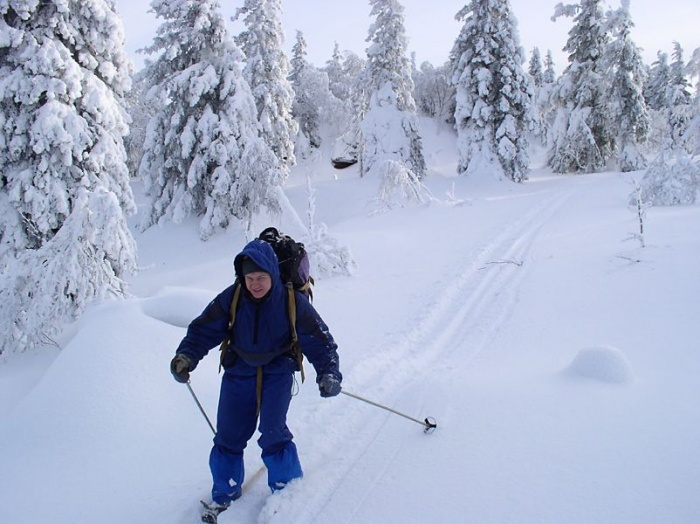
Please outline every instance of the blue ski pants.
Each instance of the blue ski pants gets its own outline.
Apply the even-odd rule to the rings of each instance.
[[[213,480],[212,499],[219,504],[227,503],[240,497],[245,474],[244,469],[243,452],[255,430],[258,419],[257,412],[257,376],[244,376],[223,373],[217,416],[217,430],[209,462]],[[303,475],[292,433],[287,427],[286,418],[292,395],[293,373],[263,374],[259,426],[260,436],[257,442],[262,450],[262,459],[268,471],[268,484],[273,491],[283,488],[289,481]]]

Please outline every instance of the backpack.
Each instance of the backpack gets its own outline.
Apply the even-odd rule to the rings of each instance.
[[[310,286],[315,282],[310,275],[310,265],[309,258],[303,243],[295,241],[291,236],[282,233],[273,227],[268,227],[259,234],[258,238],[266,242],[271,245],[278,259],[281,279],[286,284],[291,283],[294,290],[301,291],[311,300],[313,296]]]
[[[310,265],[309,258],[303,243],[295,241],[291,236],[283,234],[273,227],[268,227],[259,234],[258,239],[262,240],[271,245],[278,259],[278,265],[281,279],[287,289],[287,300],[291,337],[290,350],[297,360],[301,374],[302,384],[305,379],[303,364],[303,355],[298,345],[298,338],[296,330],[296,298],[295,291],[300,291],[311,301],[313,297],[311,286],[315,281],[310,275]],[[238,282],[236,286],[230,308],[230,315],[228,329],[230,333],[235,320],[242,284]],[[221,371],[230,341],[227,337],[222,343],[220,349],[220,371]],[[262,367],[259,367],[257,381],[258,411],[260,406]]]

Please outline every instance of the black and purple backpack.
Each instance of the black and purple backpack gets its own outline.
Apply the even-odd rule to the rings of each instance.
[[[258,238],[270,244],[274,251],[278,259],[280,274],[282,281],[286,284],[291,283],[294,289],[303,293],[311,300],[312,294],[311,285],[315,282],[310,275],[310,264],[307,252],[303,243],[295,241],[291,236],[282,233],[273,227],[268,227],[259,234]]]

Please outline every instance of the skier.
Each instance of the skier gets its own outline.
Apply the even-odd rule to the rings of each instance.
[[[221,292],[190,325],[171,362],[171,372],[178,382],[187,383],[191,372],[208,352],[228,337],[230,342],[221,357],[224,372],[221,385],[214,442],[209,461],[213,481],[211,505],[206,503],[202,521],[216,523],[216,516],[241,495],[244,478],[243,451],[255,431],[258,418],[263,461],[268,471],[268,484],[272,491],[280,490],[290,481],[303,475],[292,433],[287,427],[286,418],[291,398],[295,371],[299,370],[301,360],[290,351],[292,326],[287,301],[287,290],[280,277],[278,260],[271,245],[258,239],[247,244],[234,260],[236,283]],[[340,394],[342,378],[336,344],[326,325],[303,293],[296,292],[296,326],[299,348],[315,368],[321,397],[331,397]],[[230,310],[236,288],[242,282],[234,319],[230,319]]]

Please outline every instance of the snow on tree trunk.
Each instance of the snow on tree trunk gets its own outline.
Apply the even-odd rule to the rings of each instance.
[[[128,131],[124,101],[131,85],[131,66],[125,54],[123,28],[111,0],[69,0],[35,2],[8,1],[0,3],[0,49],[0,119],[3,129],[0,152],[0,206],[4,220],[0,227],[0,267],[3,271],[1,291],[4,306],[0,320],[4,335],[0,351],[25,349],[53,335],[61,324],[79,315],[91,300],[102,298],[107,292],[120,296],[124,291],[120,276],[135,268],[136,248],[123,220],[135,211],[123,140]]]

